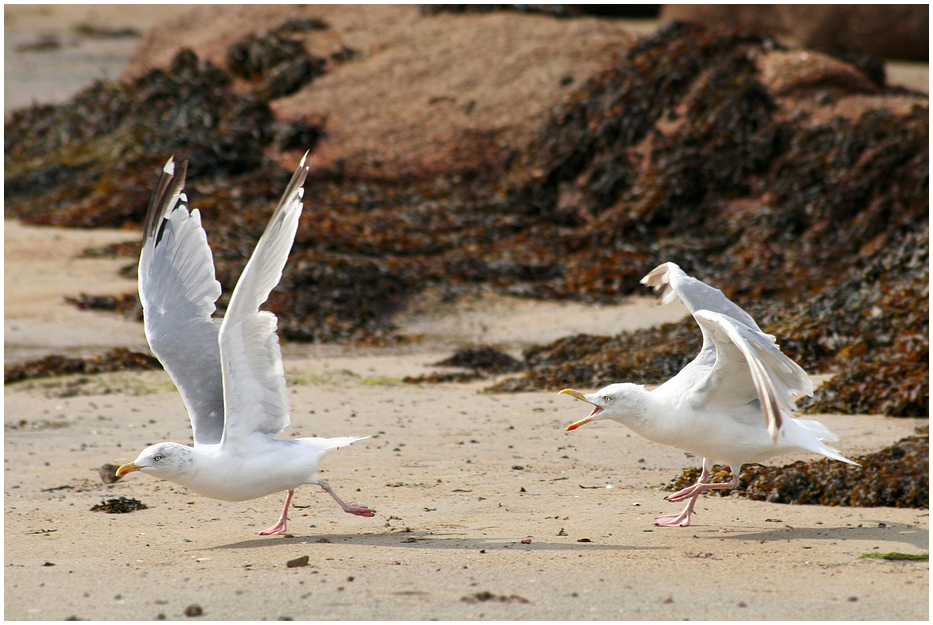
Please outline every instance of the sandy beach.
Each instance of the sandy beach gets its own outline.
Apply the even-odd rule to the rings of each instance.
[[[369,436],[325,458],[321,474],[345,500],[376,509],[373,519],[346,515],[316,486],[297,490],[287,536],[257,536],[279,516],[284,493],[241,503],[214,501],[135,472],[114,485],[101,482],[96,467],[132,461],[144,446],[164,440],[189,443],[191,432],[180,396],[162,370],[34,380],[5,387],[4,506],[5,619],[13,620],[431,620],[929,620],[929,563],[885,560],[871,554],[926,554],[929,549],[929,510],[795,506],[709,496],[699,499],[695,524],[686,528],[655,528],[654,517],[681,509],[663,500],[666,485],[701,460],[643,439],[617,423],[601,422],[566,433],[565,426],[585,416],[586,407],[556,392],[484,394],[488,384],[407,384],[402,378],[439,371],[433,365],[463,346],[490,345],[517,356],[523,347],[577,333],[609,334],[679,319],[685,311],[680,305],[656,308],[652,297],[634,298],[612,307],[538,302],[489,295],[442,306],[426,297],[398,317],[399,333],[413,339],[398,347],[284,344],[285,368],[292,408],[291,427],[282,436]],[[67,296],[132,293],[137,286],[117,272],[132,260],[80,258],[83,249],[138,238],[137,231],[39,229],[4,221],[4,359],[7,364],[48,354],[96,355],[116,346],[146,349],[142,325],[117,314],[81,311],[64,302]],[[835,447],[849,457],[878,450],[912,433],[928,420],[864,415],[816,415],[842,439]],[[148,507],[126,515],[91,511],[92,506],[117,497],[136,498]],[[28,40],[42,30],[20,14],[17,36]],[[83,14],[57,14],[66,24],[88,18]],[[774,457],[777,466],[815,455]],[[116,26],[128,23],[97,12],[97,18]]]
[[[163,440],[191,441],[180,397],[163,371],[38,380],[8,387],[5,392],[5,616],[9,619],[182,619],[190,605],[199,605],[206,619],[497,620],[540,619],[926,619],[928,614],[928,564],[860,558],[871,553],[927,551],[929,512],[910,509],[792,506],[717,497],[701,499],[696,524],[687,528],[656,528],[652,518],[679,506],[665,502],[662,487],[699,460],[642,439],[618,424],[599,423],[568,434],[563,428],[586,412],[578,403],[553,393],[483,394],[483,384],[412,385],[401,378],[429,372],[457,346],[486,342],[511,352],[537,337],[589,327],[598,334],[681,315],[642,298],[617,307],[594,308],[495,298],[469,302],[430,314],[422,310],[403,330],[423,337],[415,346],[387,349],[286,344],[286,370],[292,401],[292,424],[285,435],[359,435],[372,437],[327,457],[322,474],[345,499],[377,509],[374,519],[347,516],[317,487],[298,490],[288,536],[262,537],[255,534],[276,519],[283,497],[278,495],[241,503],[217,502],[137,473],[115,484],[103,484],[94,469],[102,464],[129,462],[143,446]],[[125,238],[131,233],[108,231],[72,233],[8,224],[5,231],[7,356],[38,353],[98,353],[113,345],[142,345],[142,326],[110,314],[72,311],[63,298],[87,291],[96,275],[103,291],[125,292],[134,286],[114,273],[125,262],[74,258],[78,247]],[[839,449],[848,456],[873,451],[912,433],[925,420],[823,414],[817,417],[842,437]],[[89,511],[96,503],[120,496],[138,499],[149,508],[124,515]],[[17,251],[25,239],[46,254]],[[308,556],[308,565],[289,569],[288,561]],[[783,465],[799,458],[783,455],[772,462]]]

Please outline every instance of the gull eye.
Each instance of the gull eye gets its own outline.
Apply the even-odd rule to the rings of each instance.
[[[611,396],[607,395],[603,397],[603,400],[607,403],[611,403],[613,398]]]
[[[158,454],[154,456],[154,461],[159,461],[163,458],[162,454]]]

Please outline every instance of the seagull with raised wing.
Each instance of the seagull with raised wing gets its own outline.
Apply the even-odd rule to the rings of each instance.
[[[672,502],[689,501],[681,514],[657,517],[658,526],[688,526],[699,494],[716,489],[731,489],[739,486],[739,474],[742,464],[763,461],[785,452],[814,452],[845,463],[856,464],[825,444],[839,438],[818,421],[790,417],[798,397],[814,393],[808,374],[781,351],[774,336],[762,332],[751,316],[724,296],[722,292],[684,273],[677,264],[669,262],[656,267],[641,282],[657,291],[661,305],[679,299],[685,304],[701,329],[703,341],[699,354],[675,376],[650,392],[640,385],[625,383],[611,384],[589,395],[569,388],[559,391],[595,406],[589,416],[566,427],[571,431],[586,423],[604,418],[619,421],[649,440],[676,447],[703,458],[701,473],[697,483],[665,497]],[[714,461],[727,463],[733,476],[729,483],[707,483]]]
[[[198,210],[188,210],[184,187],[187,162],[182,163],[177,174],[171,157],[166,164],[148,210],[138,274],[139,295],[144,311],[145,333],[153,353],[159,358],[184,400],[193,430],[194,448],[169,441],[146,447],[133,462],[120,466],[115,475],[119,477],[135,470],[175,482],[206,497],[229,501],[243,501],[287,490],[285,505],[278,521],[260,535],[285,534],[293,490],[304,484],[317,484],[333,497],[346,513],[369,517],[375,513],[366,506],[344,503],[327,482],[314,477],[322,457],[363,437],[275,439],[289,424],[289,406],[274,314],[259,309],[279,280],[295,237],[302,208],[303,187],[309,168],[305,154],[239,279],[222,320],[211,317],[222,288],[215,277],[212,255]]]

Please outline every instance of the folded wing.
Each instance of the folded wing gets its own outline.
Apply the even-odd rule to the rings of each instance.
[[[770,435],[775,442],[782,424],[784,414],[794,410],[796,397],[800,395],[812,395],[812,383],[804,370],[780,350],[772,336],[755,330],[723,314],[703,310],[696,313],[695,319],[715,346],[717,354],[715,362],[704,384],[696,388],[696,392],[701,402],[703,397],[712,398],[707,405],[712,411],[720,407],[711,404],[719,398],[726,396],[747,400],[757,397]]]
[[[280,349],[276,329],[276,317],[268,311],[259,311],[259,307],[279,281],[296,233],[302,206],[303,185],[308,172],[307,153],[293,176],[241,276],[232,296],[221,326],[219,339],[223,376],[224,404],[227,408],[223,442],[225,448],[235,445],[256,432],[272,437],[289,425],[289,408]]]
[[[224,408],[218,333],[219,326],[211,317],[222,288],[215,278],[212,256],[197,210],[189,212],[183,191],[187,163],[183,163],[176,175],[173,160],[168,159],[148,210],[138,273],[139,296],[144,310],[145,331],[151,350],[159,359],[178,389],[185,403],[193,429],[195,446],[219,443],[223,434]]]

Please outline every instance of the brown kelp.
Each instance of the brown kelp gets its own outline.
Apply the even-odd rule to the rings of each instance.
[[[781,467],[772,467],[755,464],[745,466],[742,471],[738,489],[711,491],[722,496],[737,495],[760,501],[779,503],[866,507],[885,506],[929,509],[929,435],[906,437],[881,451],[852,458],[862,466],[852,466],[826,459],[809,462],[800,461]],[[701,471],[697,468],[687,470],[667,488],[673,491],[694,483]],[[731,480],[729,469],[715,464],[711,473],[711,482],[725,482]]]
[[[18,364],[5,365],[4,383],[18,382],[22,380],[76,374],[91,374],[127,370],[162,369],[161,363],[153,355],[133,351],[126,348],[114,348],[103,354],[88,358],[59,355],[52,355]]]
[[[927,96],[885,86],[857,66],[824,54],[788,50],[769,38],[674,23],[641,40],[616,62],[575,89],[515,152],[506,169],[468,172],[461,177],[366,180],[349,178],[339,167],[319,173],[309,184],[307,209],[283,280],[269,301],[285,337],[294,340],[394,340],[393,316],[426,287],[449,299],[482,288],[527,297],[613,302],[644,289],[637,282],[649,269],[668,259],[716,286],[756,316],[809,371],[840,373],[814,400],[811,409],[926,415],[928,410],[928,103]],[[87,227],[139,224],[156,172],[170,153],[190,160],[189,193],[208,225],[219,279],[229,294],[288,174],[266,155],[325,135],[327,120],[275,120],[268,103],[282,91],[257,87],[279,68],[308,66],[282,27],[230,50],[231,67],[216,67],[185,51],[172,64],[126,84],[99,83],[64,105],[28,108],[7,118],[5,147],[7,212],[32,222]],[[675,372],[696,351],[696,330],[689,323],[616,337],[573,337],[525,352],[526,376],[503,381],[498,390],[598,384],[619,378],[657,383]],[[281,88],[315,89],[302,69],[281,72],[305,77]]]

